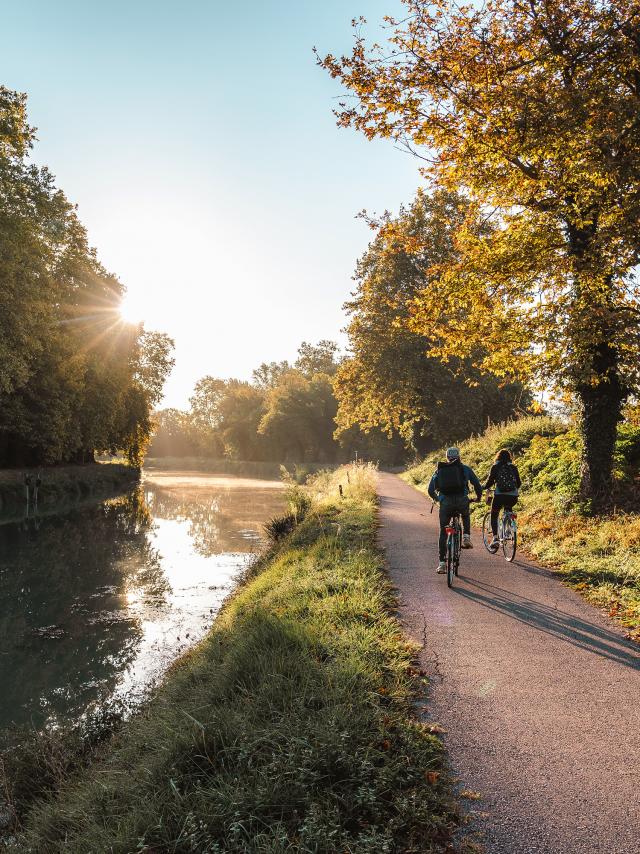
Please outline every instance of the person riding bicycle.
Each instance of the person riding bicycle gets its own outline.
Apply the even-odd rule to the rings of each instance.
[[[439,519],[440,525],[438,574],[444,574],[446,570],[446,548],[447,536],[446,529],[453,513],[459,511],[462,517],[463,533],[463,540],[461,547],[467,549],[472,548],[469,501],[469,482],[474,487],[478,501],[481,497],[482,487],[479,480],[473,470],[461,462],[459,449],[455,447],[447,448],[446,461],[439,462],[429,484],[428,493],[433,500],[439,503]]]
[[[491,551],[496,552],[499,546],[498,529],[498,518],[500,510],[504,508],[510,512],[518,500],[521,481],[517,467],[513,464],[511,452],[504,447],[497,454],[483,489],[487,490],[495,486],[493,498],[491,505],[491,527],[493,538],[489,546]]]

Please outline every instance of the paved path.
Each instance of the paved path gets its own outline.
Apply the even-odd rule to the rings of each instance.
[[[480,832],[488,854],[597,854],[640,854],[640,651],[594,609],[545,570],[517,557],[513,565],[485,552],[479,531],[474,532],[474,550],[462,553],[461,576],[452,591],[447,588],[445,576],[437,576],[437,514],[429,515],[430,501],[392,474],[379,474],[381,537],[392,578],[400,592],[401,616],[411,636],[423,643],[422,662],[432,681],[427,706],[428,718],[440,722],[448,732],[446,739],[453,771],[461,786],[482,793],[482,801],[472,802],[475,818],[470,827]]]

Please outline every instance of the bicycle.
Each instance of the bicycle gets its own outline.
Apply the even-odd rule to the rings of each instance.
[[[453,511],[449,524],[445,529],[447,534],[446,555],[446,565],[447,587],[452,588],[454,579],[458,575],[462,537],[461,515],[460,511]]]
[[[499,547],[502,547],[504,558],[509,562],[513,562],[517,548],[517,512],[503,508],[498,520],[498,531]],[[495,554],[498,550],[492,548],[493,534],[491,529],[490,520],[491,513],[489,510],[484,517],[482,525],[483,540],[485,547],[490,554]]]
[[[453,585],[453,580],[458,574],[462,541],[462,533],[461,510],[455,510],[452,513],[449,523],[445,528],[447,534],[446,551],[446,567],[447,585],[450,589]],[[437,506],[437,502],[432,501],[431,514],[435,506]],[[469,500],[469,504],[475,503],[473,500]]]

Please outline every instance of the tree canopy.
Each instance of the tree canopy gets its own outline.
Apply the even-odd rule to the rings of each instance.
[[[139,463],[150,431],[150,411],[160,400],[164,379],[172,364],[170,339],[160,333],[150,333],[123,322],[118,310],[125,288],[101,266],[74,209],[46,169],[33,166],[27,158],[35,135],[27,123],[25,96],[0,87],[0,465],[38,464],[93,459],[94,451],[124,449],[134,463]]]
[[[355,104],[343,104],[338,112],[339,124],[356,127],[372,139],[377,136],[398,139],[425,159],[424,171],[432,184],[461,192],[470,200],[470,213],[458,231],[459,259],[442,265],[413,303],[413,329],[431,339],[433,355],[466,357],[483,347],[482,367],[508,375],[533,378],[544,388],[552,385],[574,396],[581,406],[583,443],[582,492],[597,503],[610,491],[614,435],[624,399],[638,387],[640,356],[638,289],[633,273],[640,246],[640,9],[631,0],[492,0],[486,4],[461,7],[445,0],[403,0],[408,12],[401,22],[389,19],[389,46],[368,48],[358,27],[353,54],[337,59],[330,54],[320,62],[356,96]],[[479,217],[494,225],[486,234],[476,228]],[[448,323],[434,323],[446,310]]]
[[[479,347],[471,358],[452,357],[447,362],[431,355],[432,344],[430,338],[409,328],[410,310],[415,297],[428,285],[433,267],[456,259],[455,235],[467,215],[468,203],[457,193],[443,190],[430,195],[420,190],[413,203],[394,218],[388,215],[370,223],[378,232],[358,265],[356,272],[357,290],[346,308],[352,317],[348,328],[351,354],[339,367],[335,387],[339,402],[338,423],[340,433],[357,425],[367,430],[377,426],[389,435],[400,434],[408,446],[421,452],[462,439],[486,427],[488,420],[498,422],[528,407],[529,395],[519,383],[500,382],[495,375],[481,372],[474,364],[485,355]],[[447,316],[456,310],[453,306],[433,321],[435,325],[447,323]]]
[[[253,373],[252,382],[206,376],[197,382],[190,403],[190,411],[164,410],[156,414],[156,430],[150,451],[153,456],[184,456],[221,457],[251,461],[308,462],[330,463],[348,459],[355,454],[388,463],[397,463],[402,457],[404,448],[397,435],[390,439],[376,427],[366,436],[357,424],[342,432],[339,440],[335,437],[337,404],[333,383],[340,364],[337,343],[323,340],[314,345],[303,341],[293,366],[288,361],[263,363]]]

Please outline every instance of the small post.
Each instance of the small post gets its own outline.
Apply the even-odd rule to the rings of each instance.
[[[31,497],[32,487],[32,478],[31,474],[27,472],[24,476],[24,480],[27,506],[29,505]]]

